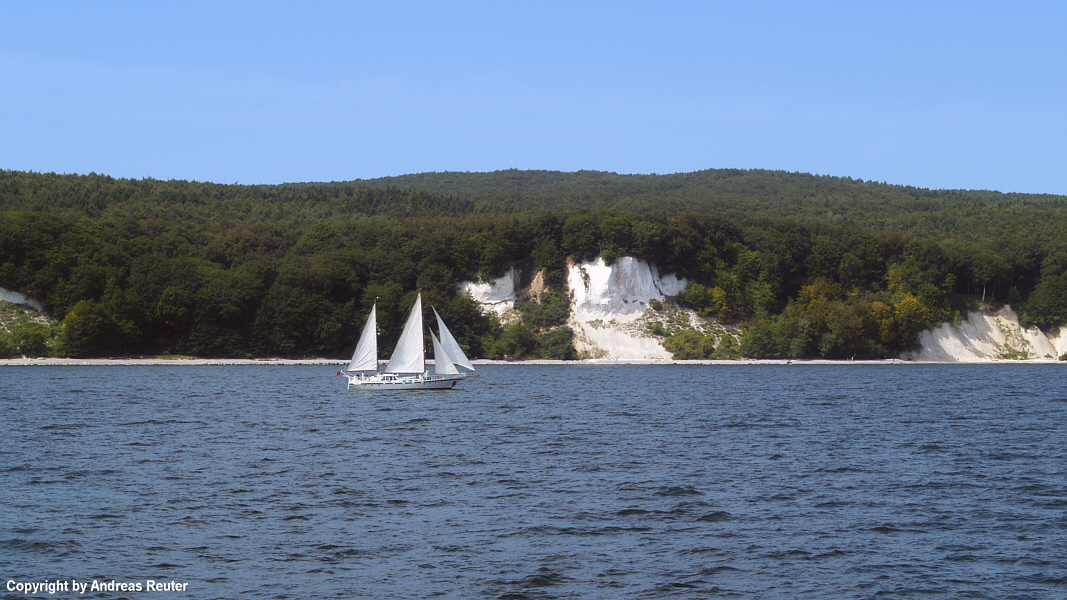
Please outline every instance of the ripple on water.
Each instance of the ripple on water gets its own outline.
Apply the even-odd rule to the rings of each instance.
[[[878,596],[1059,598],[1067,585],[1067,485],[1067,381],[1059,365],[963,366],[675,366],[534,367],[490,366],[455,393],[362,394],[346,392],[328,367],[80,367],[76,378],[63,369],[19,368],[1,373],[0,571],[26,578],[171,579],[190,582],[198,598],[321,597],[430,598],[681,598],[730,597],[865,598]]]

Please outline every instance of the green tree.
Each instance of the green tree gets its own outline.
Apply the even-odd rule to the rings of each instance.
[[[572,257],[578,262],[591,260],[600,254],[599,237],[600,228],[595,217],[588,213],[581,212],[574,214],[567,218],[562,227],[562,247],[564,252]]]
[[[544,333],[537,341],[537,354],[539,358],[549,360],[574,360],[578,358],[577,352],[573,344],[574,333],[570,327],[561,326]]]
[[[119,327],[99,303],[92,300],[83,300],[75,304],[67,313],[62,322],[57,342],[57,354],[62,356],[85,357],[108,355],[116,349],[116,342],[119,338]]]
[[[1032,321],[1047,327],[1067,322],[1067,271],[1056,276],[1046,276],[1041,279],[1026,305],[1027,316]]]
[[[501,333],[492,346],[489,353],[489,358],[515,360],[526,358],[536,351],[538,344],[537,338],[528,326],[520,322],[515,322],[504,327]]]
[[[745,327],[741,335],[740,352],[743,356],[757,359],[776,358],[782,354],[776,343],[774,332],[769,322],[762,320],[758,320]]]
[[[929,317],[930,310],[914,295],[906,294],[894,302],[895,318],[898,333],[897,337],[905,347],[916,343],[920,332],[924,329]]]

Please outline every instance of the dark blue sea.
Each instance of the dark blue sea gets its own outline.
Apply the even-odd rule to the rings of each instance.
[[[175,582],[186,590],[146,593],[153,598],[412,598],[583,599],[766,598],[1067,598],[1067,368],[1060,365],[487,366],[453,392],[350,392],[331,366],[136,366],[0,367],[0,596],[27,597],[12,586],[44,582],[137,584]],[[143,591],[40,591],[34,597],[145,598]]]

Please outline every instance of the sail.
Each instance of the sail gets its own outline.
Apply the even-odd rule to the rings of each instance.
[[[471,371],[476,371],[462,350],[458,343],[447,328],[434,307],[434,312],[436,317],[440,334],[440,339],[445,352],[455,364]]]
[[[350,371],[377,371],[377,347],[376,324],[376,302],[370,313],[365,326],[362,332],[347,370]]]
[[[421,373],[425,371],[421,291],[416,299],[415,303],[392,355],[385,369],[386,373]]]
[[[441,343],[431,330],[430,334],[434,350],[435,367],[434,371],[436,375],[457,375],[459,372],[452,360],[443,348]]]

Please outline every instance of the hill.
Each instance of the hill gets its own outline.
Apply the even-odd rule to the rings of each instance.
[[[1023,194],[981,190],[934,190],[833,176],[765,170],[720,169],[664,175],[626,175],[597,171],[564,172],[516,169],[483,173],[440,172],[350,181],[348,185],[409,190],[472,199],[475,212],[490,213],[572,210],[598,208],[642,212],[660,210],[677,214],[691,212],[722,215],[735,219],[787,219],[810,223],[854,223],[862,227],[894,231],[912,236],[941,238],[963,236],[994,242],[1015,239],[1064,243],[1063,227],[1067,222],[1067,196],[1047,194]]]
[[[907,348],[924,328],[954,320],[971,306],[994,300],[1016,306],[1025,322],[1052,326],[1067,319],[1067,198],[974,191],[930,191],[847,179],[768,171],[715,170],[688,174],[628,176],[594,172],[509,171],[468,174],[425,174],[369,181],[250,186],[0,171],[0,286],[40,299],[61,325],[54,346],[70,356],[173,353],[206,356],[344,356],[375,298],[384,338],[394,338],[416,288],[443,313],[472,357],[515,356],[515,347],[532,356],[571,355],[558,324],[565,321],[568,265],[603,258],[608,266],[621,256],[633,256],[690,282],[677,301],[705,318],[742,325],[744,350],[756,356],[880,356]],[[514,264],[542,278],[537,297],[523,299],[525,330],[481,314],[472,300],[456,293],[458,281],[501,276]]]
[[[812,225],[852,223],[861,227],[932,239],[965,238],[996,246],[1028,241],[1067,253],[1067,195],[1021,194],[976,190],[933,190],[830,176],[762,170],[712,169],[697,172],[662,175],[625,175],[596,171],[561,172],[528,170],[510,170],[487,173],[427,173],[344,182],[267,185],[230,185],[201,182],[117,179],[98,174],[80,175],[0,171],[0,210],[21,210],[115,219],[122,218],[159,219],[177,223],[208,224],[212,222],[266,223],[299,226],[317,222],[379,216],[398,218],[435,218],[606,209],[641,213],[659,211],[673,214],[694,213],[724,216],[738,221],[786,219]]]

